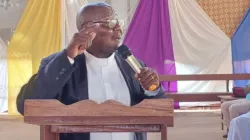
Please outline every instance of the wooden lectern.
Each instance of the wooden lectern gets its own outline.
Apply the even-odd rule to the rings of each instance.
[[[59,133],[70,133],[93,132],[161,132],[161,140],[167,140],[167,127],[173,127],[173,100],[169,99],[147,99],[136,105],[131,107],[126,106],[115,101],[110,100],[105,102],[101,104],[96,104],[95,102],[88,100],[84,100],[71,105],[65,105],[61,103],[57,100],[25,100],[24,121],[26,123],[40,125],[40,140],[59,140]]]

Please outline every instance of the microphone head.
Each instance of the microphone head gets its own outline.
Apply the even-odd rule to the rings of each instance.
[[[122,46],[121,44],[120,48],[119,46],[117,50],[120,55],[125,59],[127,59],[127,57],[132,55],[131,51],[130,50],[127,46],[123,44]]]

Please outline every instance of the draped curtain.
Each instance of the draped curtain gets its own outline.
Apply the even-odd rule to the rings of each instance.
[[[230,39],[209,17],[198,4],[195,0],[140,0],[128,29],[125,36],[123,43],[130,47],[135,56],[142,60],[149,66],[156,69],[159,74],[169,74],[173,75],[180,74],[211,74],[232,73],[232,64],[231,43]],[[76,15],[79,8],[87,3],[87,0],[29,0],[7,50],[7,62],[0,58],[0,71],[5,69],[8,74],[3,76],[9,77],[4,82],[8,82],[8,88],[3,92],[1,86],[7,83],[0,83],[0,92],[5,93],[9,92],[9,110],[10,114],[16,113],[16,98],[21,86],[27,82],[31,75],[37,72],[41,59],[66,47],[74,33],[78,32],[76,26]],[[178,82],[172,82],[170,88],[173,91],[186,92],[194,92],[225,91],[225,81],[180,81]],[[118,2],[110,1],[110,4],[118,10],[118,14],[127,15],[123,13],[128,12],[127,16],[132,17],[131,7],[129,6],[130,0],[124,11],[119,9]],[[200,103],[181,103],[181,105],[204,105]],[[4,57],[4,47],[1,46],[0,57]],[[2,94],[0,94],[0,108],[1,106],[1,100]],[[168,88],[165,82],[163,87]]]
[[[132,20],[129,27],[123,43],[127,45],[132,51],[134,55],[146,63],[150,67],[154,68],[159,74],[166,75],[175,75],[176,73],[174,61],[175,61],[173,50],[170,26],[169,9],[168,0],[141,0],[138,5],[136,11]],[[176,92],[177,88],[176,82],[172,82],[170,89]],[[167,88],[167,84],[163,83],[166,90]]]
[[[62,0],[62,8],[61,12],[62,18],[62,48],[65,48],[74,34],[78,31],[76,27],[76,16],[79,9],[86,4],[87,4],[87,0]]]
[[[0,113],[1,113],[8,110],[8,78],[7,61],[7,47],[5,43],[4,42],[0,36],[0,75],[1,79],[0,84]]]
[[[143,0],[139,2],[139,3],[134,16],[131,22],[123,43],[127,45],[131,49],[135,56],[144,61],[147,65],[156,69],[159,74],[175,74],[175,68],[174,62],[173,50],[172,43],[170,28],[170,24],[168,6],[168,0]],[[176,90],[176,85],[174,82],[171,87],[172,91]],[[164,86],[167,88],[167,85]]]
[[[36,73],[40,64],[41,59],[53,53],[57,52],[61,50],[61,0],[29,0],[26,7],[8,47],[8,79],[9,101],[9,108],[8,110],[9,114],[17,114],[16,105],[16,98],[21,86],[26,83],[32,74]]]
[[[198,4],[195,0],[169,0],[169,4],[171,23],[171,29],[176,68],[176,74],[232,74],[232,69],[231,44],[230,39],[207,15]],[[183,93],[184,92],[213,92],[226,91],[226,86],[224,81],[178,81],[178,91]],[[182,103],[180,105],[205,105],[208,103]]]
[[[250,25],[250,7],[249,9],[241,23],[233,36],[232,41],[232,49],[233,67],[234,73],[250,73]],[[240,87],[245,87],[249,80],[235,80],[234,83],[235,86]]]

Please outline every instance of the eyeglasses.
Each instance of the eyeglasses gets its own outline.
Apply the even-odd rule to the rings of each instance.
[[[109,28],[112,29],[116,27],[118,25],[122,27],[124,26],[124,20],[112,19],[113,20],[99,21],[88,21],[83,23],[82,26],[82,27],[87,24],[91,24],[100,23],[104,25],[104,26]]]

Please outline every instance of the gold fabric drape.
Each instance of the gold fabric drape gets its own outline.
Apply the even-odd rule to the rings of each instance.
[[[221,30],[231,38],[238,27],[243,18],[247,11],[250,6],[250,0],[197,0],[197,1],[199,4],[207,14],[221,29]]]
[[[17,95],[20,90],[21,86],[25,84],[31,76],[32,74],[36,73],[40,65],[41,59],[53,53],[61,50],[61,0],[28,0],[27,5],[17,27],[8,47],[8,81],[9,101],[9,105],[8,110],[9,114],[18,114],[16,108],[16,99]]]

